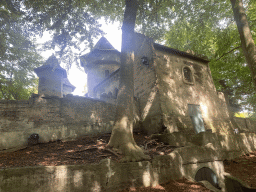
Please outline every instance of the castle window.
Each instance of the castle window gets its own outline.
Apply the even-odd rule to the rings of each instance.
[[[109,92],[108,95],[109,98],[112,98],[113,94],[112,96],[112,92]]]
[[[105,70],[105,77],[108,77],[109,75],[109,70]]]
[[[182,73],[184,82],[190,84],[194,84],[193,72],[192,71],[190,67],[186,66],[182,68]]]
[[[116,99],[118,94],[118,90],[119,89],[115,88],[114,93],[114,98]]]

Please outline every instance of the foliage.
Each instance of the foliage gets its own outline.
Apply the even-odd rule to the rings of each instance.
[[[0,2],[0,72],[0,99],[13,99],[18,100],[23,99],[27,99],[33,91],[33,87],[37,86],[37,81],[33,73],[33,69],[39,66],[41,60],[40,56],[36,52],[35,46],[29,37],[27,29],[27,24],[24,20],[23,13],[21,10],[20,3],[17,1],[13,1],[5,0]]]
[[[186,0],[175,0],[171,1],[159,0],[138,0],[139,6],[135,30],[153,38],[157,41],[161,41],[166,40],[167,45],[184,51],[191,50],[195,53],[205,55],[211,60],[210,64],[211,70],[215,84],[218,90],[223,91],[229,91],[230,98],[235,105],[240,101],[243,106],[253,105],[253,101],[256,100],[252,91],[250,74],[240,47],[240,39],[234,21],[230,1],[228,0],[208,0],[204,1],[196,0],[192,1]],[[33,59],[33,66],[30,67],[30,72],[37,65],[39,60],[34,49],[33,44],[28,37],[42,34],[46,29],[52,33],[52,40],[46,43],[42,49],[50,49],[55,50],[61,61],[67,64],[66,69],[70,68],[71,64],[76,63],[79,67],[78,60],[81,52],[89,47],[93,47],[92,40],[103,33],[100,29],[97,19],[104,17],[106,21],[118,21],[122,22],[124,10],[125,1],[115,0],[106,1],[102,0],[93,1],[89,0],[65,0],[61,1],[51,0],[32,0],[14,1],[5,0],[0,3],[1,10],[0,13],[0,19],[1,26],[0,43],[1,66],[7,66],[11,67],[10,63],[14,63],[18,61],[13,67],[21,65],[17,58],[24,58],[25,51],[30,50],[30,55],[26,55],[28,64],[28,58]],[[248,18],[254,39],[256,39],[256,2],[253,0],[245,0]],[[10,71],[2,73],[1,78],[5,77],[10,78],[15,76]],[[218,82],[225,79],[225,88]],[[12,57],[16,56],[16,59],[6,55],[10,52],[13,52]],[[25,49],[19,49],[24,45],[29,46]],[[5,96],[5,98],[12,98],[13,96]],[[29,65],[22,64],[27,67]]]
[[[92,49],[93,45],[93,39],[104,33],[100,29],[101,25],[97,22],[96,17],[91,11],[99,6],[96,1],[66,0],[61,1],[39,0],[36,1],[32,0],[25,0],[24,4],[26,8],[26,20],[32,24],[31,30],[35,36],[37,34],[42,35],[42,31],[49,31],[52,35],[52,39],[45,43],[41,50],[55,50],[55,56],[60,59],[61,62],[65,64],[67,71],[71,66],[71,64],[76,64],[79,68],[79,58],[80,54],[83,50],[88,48]]]
[[[245,112],[241,112],[239,113],[235,113],[234,115],[235,117],[244,118],[248,118],[249,116],[249,114]]]
[[[241,41],[233,17],[230,1],[217,1],[208,1],[208,3],[200,1],[191,1],[187,4],[179,4],[174,7],[177,12],[177,18],[172,22],[170,30],[165,34],[166,43],[168,46],[185,51],[190,51],[199,56],[207,56],[210,61],[209,64],[215,85],[218,91],[222,91],[228,93],[231,105],[237,106],[238,104],[244,108],[252,108],[254,104],[254,96],[250,70],[246,63],[241,47]],[[248,12],[249,18],[253,18],[255,15],[255,8],[251,5],[255,4],[255,1],[248,1]],[[255,23],[250,19],[250,22],[254,27]],[[253,27],[250,29],[256,30]]]

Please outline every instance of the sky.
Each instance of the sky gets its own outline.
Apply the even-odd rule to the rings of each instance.
[[[71,84],[75,86],[76,88],[74,92],[71,94],[75,95],[84,96],[85,92],[85,87],[87,79],[87,76],[85,72],[78,69],[77,68],[74,64],[71,68],[68,73],[68,78]],[[106,24],[104,20],[100,20],[100,24],[102,24],[102,30],[107,34],[103,36],[111,43],[113,47],[119,51],[121,51],[121,29],[119,29],[119,25],[118,23],[114,23]],[[49,40],[50,36],[48,33],[44,33],[43,37],[38,39],[36,43],[41,44]],[[43,51],[45,52],[41,52],[41,54],[46,61],[51,55],[52,55],[53,51]],[[94,40],[94,45],[96,44],[101,37],[98,37],[100,38]],[[87,52],[83,52],[84,54]],[[62,64],[60,64],[63,68]],[[89,52],[89,51],[90,50],[86,51]]]

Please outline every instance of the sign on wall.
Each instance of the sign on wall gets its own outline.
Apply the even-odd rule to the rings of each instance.
[[[196,133],[205,132],[205,129],[203,120],[202,115],[200,109],[200,105],[188,104],[188,111],[189,115],[191,118],[194,128],[196,132]]]

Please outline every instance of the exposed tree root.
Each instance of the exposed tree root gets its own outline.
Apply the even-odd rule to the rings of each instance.
[[[115,125],[112,131],[112,134],[109,142],[107,146],[115,148],[121,151],[124,156],[121,160],[121,162],[137,161],[150,160],[150,156],[144,154],[144,153],[143,149],[138,146],[134,140],[132,133],[132,129],[127,125],[129,125],[128,120],[127,118],[123,118],[120,122]]]

